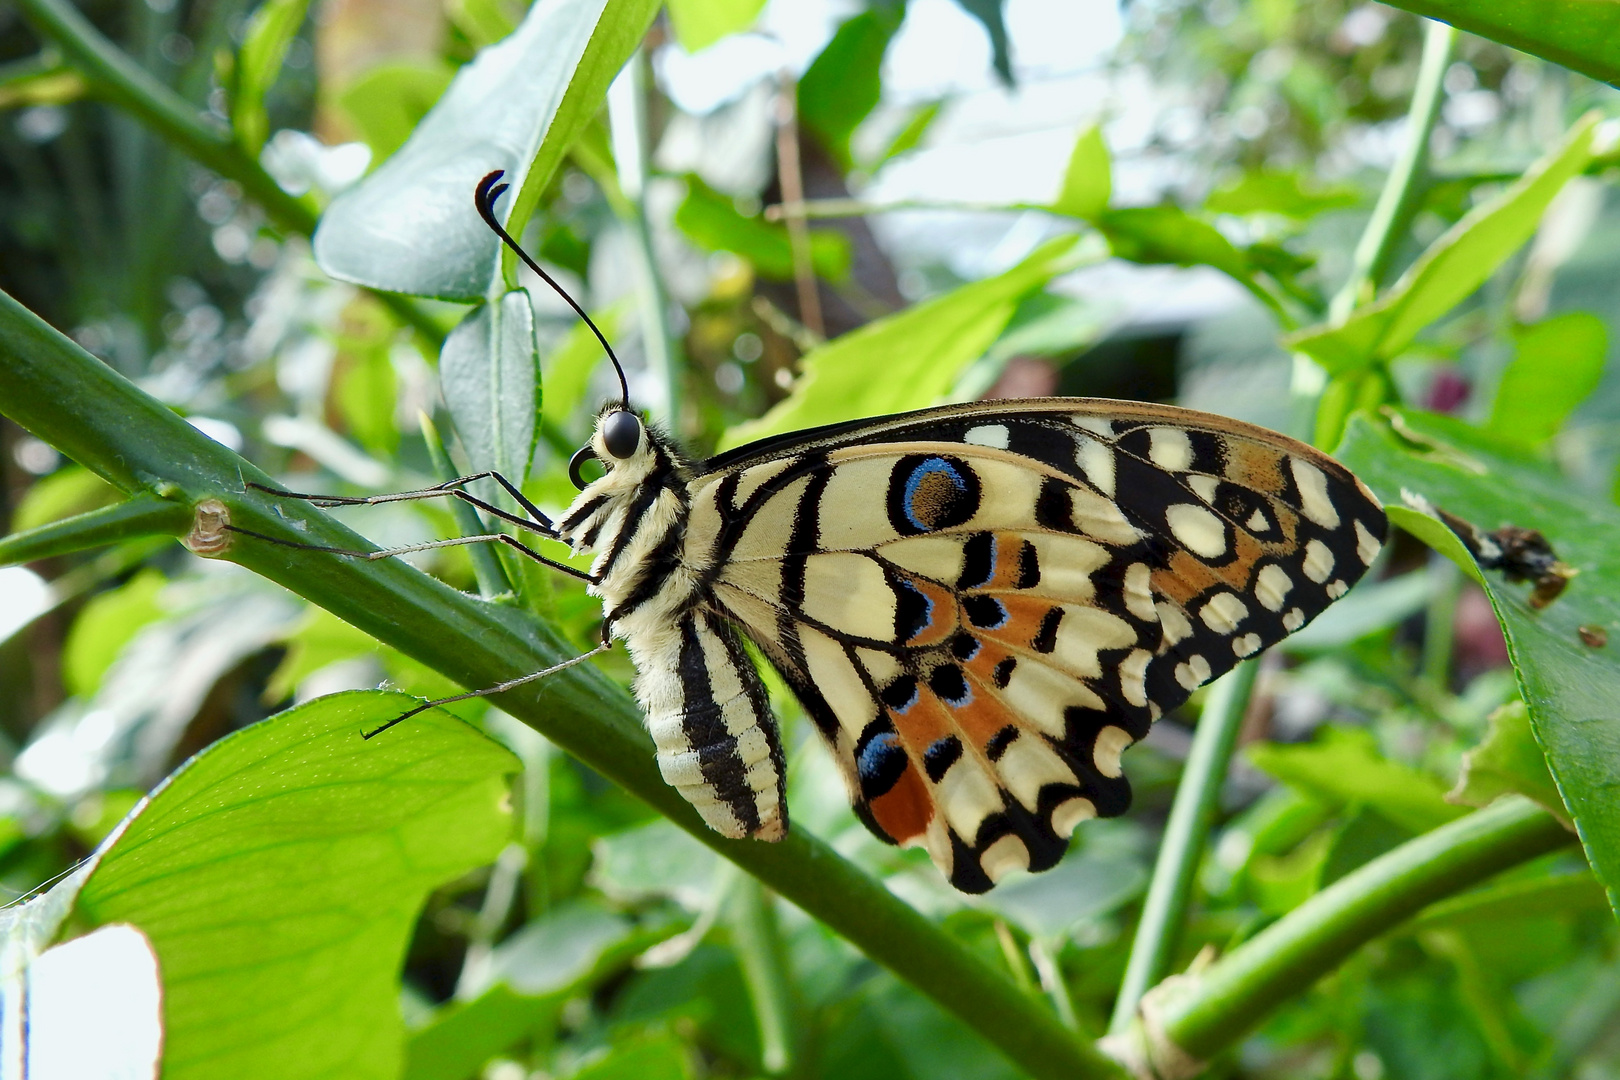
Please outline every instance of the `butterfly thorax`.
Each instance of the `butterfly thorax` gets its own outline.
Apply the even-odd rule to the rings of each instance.
[[[633,454],[619,459],[607,451],[600,424],[590,446],[608,471],[584,488],[557,525],[558,535],[578,552],[596,551],[590,593],[602,599],[609,633],[625,642],[638,674],[633,687],[657,749],[661,772],[718,832],[728,836],[780,840],[787,828],[782,750],[764,689],[734,627],[716,614],[704,582],[709,560],[688,550],[690,462],[666,437],[645,427]]]

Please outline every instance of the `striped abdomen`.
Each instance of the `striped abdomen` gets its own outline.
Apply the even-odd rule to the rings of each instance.
[[[639,672],[635,688],[657,749],[657,760],[664,779],[681,793],[716,831],[731,838],[781,839],[787,831],[784,760],[778,730],[763,686],[733,627],[716,616],[699,608],[682,616],[676,633],[660,633],[640,641],[637,634],[626,635]]]

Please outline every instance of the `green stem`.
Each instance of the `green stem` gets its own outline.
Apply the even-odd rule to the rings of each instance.
[[[190,506],[165,499],[151,493],[141,493],[126,501],[87,512],[0,539],[0,565],[24,563],[139,537],[154,536],[181,536],[192,526],[193,512]]]
[[[1183,928],[1197,871],[1201,863],[1222,786],[1259,670],[1258,662],[1247,660],[1213,685],[1209,692],[1176,793],[1109,1028],[1111,1033],[1123,1032],[1133,1023],[1141,997],[1167,975]]]
[[[1443,695],[1449,690],[1455,631],[1456,612],[1463,581],[1461,570],[1446,557],[1431,551],[1427,567],[1431,588],[1431,594],[1426,610],[1420,674],[1428,684]]]
[[[669,302],[658,270],[645,203],[645,182],[649,168],[645,108],[645,57],[639,48],[609,89],[608,108],[619,185],[629,206],[621,219],[631,232],[636,259],[638,280],[637,294],[644,345],[650,370],[658,377],[662,396],[654,411],[674,432],[679,435],[682,388],[682,376],[679,345],[671,334],[668,319]]]
[[[729,919],[733,941],[755,1013],[761,1042],[761,1063],[766,1074],[776,1076],[791,1072],[793,1065],[792,996],[785,950],[769,893],[754,878],[742,876],[731,891]]]
[[[1475,884],[1503,870],[1574,843],[1576,837],[1536,804],[1514,795],[1425,834],[1368,863],[1317,894],[1201,973],[1165,987],[1159,1000],[1151,1003],[1166,1044],[1156,1050],[1204,1060],[1233,1044],[1283,1002],[1296,996],[1368,941],[1400,924],[1427,904]]]
[[[38,32],[52,42],[100,97],[126,110],[192,158],[223,177],[236,181],[281,227],[305,236],[313,234],[318,213],[310,203],[287,193],[252,157],[245,153],[224,124],[203,113],[106,38],[65,0],[17,0],[18,6]],[[446,332],[428,311],[409,297],[387,292],[373,292],[380,302],[437,348]]]
[[[1391,170],[1355,251],[1350,276],[1330,305],[1330,319],[1341,320],[1372,296],[1386,274],[1397,247],[1421,201],[1424,191],[1423,179],[1428,147],[1441,104],[1443,77],[1450,62],[1457,31],[1445,23],[1429,21],[1416,85],[1408,116],[1407,141]]]
[[[498,705],[637,797],[935,1000],[1034,1077],[1070,1080],[1121,1075],[1117,1065],[1066,1030],[1042,1004],[1024,995],[1001,973],[801,827],[777,844],[727,840],[712,831],[660,775],[639,712],[623,689],[593,666],[583,665],[499,696]],[[363,550],[367,542],[316,508],[244,488],[244,481],[271,483],[259,469],[208,437],[0,292],[0,411],[40,438],[128,492],[170,485],[179,500],[219,499],[235,527],[302,543]],[[479,601],[415,570],[401,560],[347,560],[236,535],[222,555],[296,593],[466,687],[483,687],[557,662],[577,652],[552,627],[516,607]]]

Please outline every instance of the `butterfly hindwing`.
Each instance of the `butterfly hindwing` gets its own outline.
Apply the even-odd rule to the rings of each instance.
[[[982,892],[1011,867],[1042,869],[1058,861],[1078,820],[1121,813],[1130,803],[1119,754],[1194,689],[1312,619],[1365,571],[1385,533],[1378,502],[1332,459],[1281,436],[1222,418],[1159,406],[1054,399],[945,408],[817,432],[720,457],[693,483],[688,539],[722,614],[740,624],[783,672],[839,758],[858,816],[883,839],[924,846],[957,888]]]

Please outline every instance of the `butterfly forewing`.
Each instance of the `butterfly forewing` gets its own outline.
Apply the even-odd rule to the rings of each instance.
[[[1122,813],[1130,802],[1119,754],[1194,689],[1308,622],[1361,576],[1385,537],[1385,517],[1371,494],[1332,459],[1273,432],[1187,410],[1110,401],[1050,399],[950,407],[805,433],[717,458],[693,481],[686,547],[720,613],[740,624],[785,675],[840,760],[857,813],[876,834],[892,842],[923,845],[957,888],[980,893],[1011,868],[1045,869],[1057,861],[1079,820]]]

